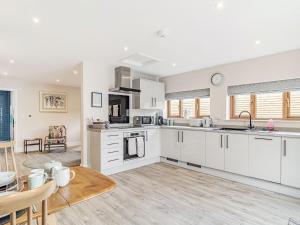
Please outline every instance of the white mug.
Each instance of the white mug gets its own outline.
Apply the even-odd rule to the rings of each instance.
[[[28,187],[30,190],[40,187],[46,182],[48,177],[46,173],[33,173],[28,176]]]
[[[69,182],[75,178],[75,172],[69,168],[67,167],[62,167],[58,168],[55,168],[53,174],[54,180],[56,181],[56,185],[60,187],[63,187],[70,183]]]

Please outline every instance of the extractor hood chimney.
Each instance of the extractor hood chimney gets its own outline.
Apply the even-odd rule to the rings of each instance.
[[[128,67],[121,66],[116,68],[115,69],[115,88],[108,90],[112,92],[131,93],[139,93],[142,91],[140,90],[131,88],[131,82],[132,84],[131,75],[131,69]]]

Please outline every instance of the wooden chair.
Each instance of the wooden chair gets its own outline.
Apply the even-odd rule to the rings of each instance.
[[[6,167],[6,171],[9,171],[8,153],[9,149],[11,151],[11,155],[13,163],[13,168],[16,173],[17,173],[17,169],[14,153],[15,141],[8,141],[6,142],[0,142],[0,149],[4,149],[5,159]]]
[[[16,212],[23,209],[27,209],[27,225],[32,225],[33,218],[32,207],[35,204],[42,202],[42,225],[47,225],[47,213],[48,215],[47,198],[56,190],[56,186],[54,181],[50,181],[39,188],[9,195],[0,197],[0,215],[10,214],[10,225],[16,225],[17,223]]]

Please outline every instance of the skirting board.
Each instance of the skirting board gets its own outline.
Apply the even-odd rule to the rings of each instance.
[[[188,166],[187,163],[183,162],[174,162],[170,161],[163,157],[161,157],[161,162],[165,162],[166,163],[184,168],[195,171],[203,173],[222,178],[233,181],[252,186],[262,189],[294,197],[299,198],[300,198],[300,189],[294,188],[287,186],[275,183],[262,180],[250,177],[248,177],[231,173],[223,171],[213,169],[205,167],[198,168],[193,166]]]
[[[22,145],[18,145],[17,147],[16,145],[15,152],[17,153],[24,152],[24,146]],[[73,142],[67,142],[67,146],[76,146],[81,145],[81,142],[79,141],[75,141]],[[33,151],[38,151],[38,147],[37,145],[35,146],[28,146],[28,152]],[[43,139],[43,144],[44,144],[44,140]],[[43,145],[43,150],[44,148],[44,147]]]
[[[159,162],[160,162],[160,157],[154,157],[156,158],[146,159],[140,159],[125,161],[123,165],[118,167],[109,169],[105,169],[102,171],[101,172],[106,175],[110,175],[116,173],[122,172],[128,170],[133,169],[144,166]]]

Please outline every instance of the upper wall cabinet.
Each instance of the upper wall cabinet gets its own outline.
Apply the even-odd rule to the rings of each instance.
[[[136,79],[134,80],[133,81],[133,88],[142,90],[140,91],[142,92],[138,95],[134,95],[133,98],[133,108],[138,109],[163,109],[164,107],[165,95],[165,88],[164,83],[145,79]]]

